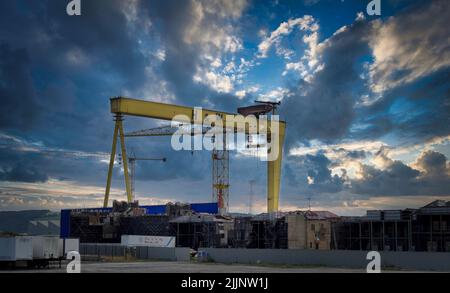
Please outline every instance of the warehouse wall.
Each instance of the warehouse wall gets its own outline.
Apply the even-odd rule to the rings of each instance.
[[[307,249],[306,242],[307,244],[306,235],[306,221],[304,216],[299,214],[286,215],[286,221],[288,225],[288,249]]]
[[[346,251],[342,250],[326,251],[302,250],[266,249],[233,249],[205,248],[200,250],[207,252],[212,261],[223,263],[231,263],[254,264],[260,263],[267,264],[306,265],[315,265],[335,267],[361,268],[364,272],[369,261],[366,259],[367,251]],[[425,270],[450,271],[450,253],[428,252],[380,252],[381,256],[382,267],[387,268],[394,268],[416,270]]]

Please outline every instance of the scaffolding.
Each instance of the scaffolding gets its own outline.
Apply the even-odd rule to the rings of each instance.
[[[411,226],[409,220],[393,220],[387,221],[381,220],[377,221],[356,219],[348,221],[340,222],[333,225],[333,235],[337,235],[334,240],[333,247],[337,249],[358,250],[368,250],[401,251],[406,251],[411,250]]]
[[[224,215],[228,214],[229,200],[229,150],[222,150],[214,149],[212,153],[212,172],[213,192],[212,196],[213,202],[218,202],[219,215]]]
[[[345,218],[333,225],[333,234],[336,235],[333,245],[334,249],[363,250],[408,251],[429,251],[450,252],[450,202],[436,201],[424,207],[417,210],[408,209],[400,211],[368,211],[367,217],[355,218]]]

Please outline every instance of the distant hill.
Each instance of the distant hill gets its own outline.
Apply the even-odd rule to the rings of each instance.
[[[29,210],[27,211],[0,211],[0,232],[11,233],[26,233],[28,229],[28,225],[30,221],[41,220],[60,220],[60,213],[47,210]]]

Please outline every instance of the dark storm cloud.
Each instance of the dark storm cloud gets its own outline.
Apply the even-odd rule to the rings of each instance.
[[[0,181],[21,182],[33,183],[40,182],[45,182],[48,180],[48,176],[40,171],[35,166],[31,165],[29,161],[20,163],[18,163],[10,169],[5,170],[0,172]]]
[[[101,159],[107,159],[109,155],[98,153],[87,153],[62,149],[53,149],[43,146],[39,143],[23,141],[13,137],[8,137],[0,136],[0,181],[25,182],[46,182],[49,178],[53,178],[63,180],[82,181],[88,184],[94,184],[106,179],[106,164],[100,162]],[[115,178],[119,178],[120,173],[117,167],[114,173]]]
[[[450,36],[448,16],[450,9],[450,2],[443,0],[437,0],[417,3],[411,8],[402,13],[383,22],[378,21],[374,22],[374,28],[370,43],[373,50],[375,59],[370,68],[371,81],[377,100],[358,114],[362,123],[370,126],[355,133],[355,137],[370,137],[375,138],[391,133],[412,143],[417,143],[438,136],[444,136],[450,134],[450,86],[448,82],[450,78]],[[404,109],[398,108],[399,101],[407,105]]]
[[[109,109],[109,97],[119,95],[125,92],[138,92],[148,84],[158,85],[163,81],[153,79],[146,74],[148,66],[153,64],[156,57],[145,55],[139,44],[140,38],[151,44],[152,39],[159,42],[167,52],[162,67],[153,69],[167,79],[179,103],[200,106],[206,104],[232,110],[236,107],[237,98],[229,94],[219,93],[202,84],[193,82],[193,76],[201,62],[204,46],[210,46],[207,41],[188,44],[185,40],[185,34],[196,27],[198,2],[190,1],[175,2],[145,1],[96,0],[83,2],[83,15],[79,17],[68,17],[65,12],[66,1],[1,1],[0,11],[4,12],[0,21],[0,72],[1,76],[0,93],[5,110],[0,119],[0,130],[14,133],[21,137],[33,138],[44,146],[50,146],[68,150],[99,151],[109,151],[113,125]],[[42,149],[32,156],[12,146],[8,151],[9,158],[27,160],[47,177],[66,178],[73,180],[103,181],[106,173],[106,164],[93,159],[78,159],[73,154],[49,153]],[[170,151],[168,143],[158,144],[150,139],[140,141],[136,148],[142,156],[167,156],[169,160],[163,167],[156,164],[140,164],[138,175],[146,173],[145,179],[161,180],[181,177],[195,179],[202,178],[210,163],[207,154],[195,155],[195,161],[202,160],[194,165],[191,154]],[[232,2],[204,2],[202,7],[205,18],[197,29],[208,31],[208,25],[221,33],[226,17],[237,18],[245,3],[239,0]],[[153,124],[126,118],[125,127],[129,130],[147,128]],[[14,170],[14,160],[3,156],[0,166],[5,170]],[[32,132],[26,132],[25,126],[32,127]],[[157,27],[148,32],[148,25]]]
[[[340,138],[347,134],[355,116],[353,107],[357,97],[354,92],[355,88],[362,83],[356,63],[364,55],[369,53],[369,47],[365,38],[370,30],[370,25],[364,21],[357,21],[342,32],[336,34],[324,43],[322,55],[322,61],[325,65],[324,69],[318,72],[310,83],[301,82],[298,88],[290,90],[292,95],[287,97],[283,102],[280,112],[287,121],[296,121],[289,125],[289,130],[287,136],[287,146],[290,147],[303,140],[318,139],[327,141]]]
[[[385,170],[380,170],[372,166],[367,165],[363,165],[361,172],[364,179],[353,182],[352,186],[355,192],[359,194],[378,195],[411,195],[416,193],[418,185],[415,178],[421,173],[418,171],[413,169],[399,161],[396,161]]]
[[[427,176],[433,176],[438,177],[442,176],[445,177],[450,169],[447,162],[447,158],[443,154],[433,151],[427,151],[421,155],[418,159],[418,166],[422,168],[425,172]]]
[[[58,114],[75,117],[82,121],[93,121],[93,113],[108,114],[108,97],[115,95],[120,95],[124,89],[131,90],[141,86],[146,81],[145,68],[149,62],[138,49],[136,37],[132,35],[126,13],[126,9],[130,2],[115,0],[96,0],[83,3],[83,17],[68,17],[65,11],[66,1],[2,1],[0,8],[4,12],[0,21],[1,30],[0,39],[3,55],[9,54],[9,61],[2,61],[2,71],[6,70],[10,71],[9,75],[12,80],[2,83],[2,100],[6,100],[5,104],[11,104],[15,111],[6,111],[1,119],[20,124],[21,119],[17,119],[16,112],[30,112],[41,119],[34,121],[42,124],[57,118]],[[17,62],[17,68],[7,68],[11,62]],[[82,131],[81,125],[79,125],[76,131]],[[19,52],[23,55],[17,60]],[[36,109],[35,104],[42,107]]]
[[[132,28],[126,15],[127,7],[131,2],[98,0],[83,2],[83,17],[68,17],[65,11],[66,1],[22,1],[1,1],[0,8],[2,15],[0,22],[0,95],[2,103],[2,114],[0,118],[0,131],[9,133],[37,141],[43,146],[51,146],[55,148],[94,151],[110,149],[113,124],[109,110],[109,97],[121,94],[125,89],[131,91],[142,86],[146,81],[145,69],[149,61],[138,49],[136,36],[131,35]],[[49,153],[41,149],[32,154],[12,146],[3,150],[0,165],[4,172],[1,179],[28,182],[33,180],[33,174],[39,180],[45,180],[49,177],[93,181],[105,178],[106,164],[100,164],[99,160],[77,160],[76,154]],[[39,172],[22,172],[25,167]]]
[[[361,118],[357,121],[369,126],[354,132],[350,135],[357,139],[375,139],[390,133],[394,134],[402,140],[412,144],[419,143],[440,136],[447,136],[450,132],[450,85],[447,80],[450,80],[450,69],[441,69],[435,73],[420,79],[415,83],[411,85],[400,86],[392,90],[385,92],[382,98],[372,105],[360,111],[359,114]],[[401,108],[392,110],[399,102],[406,104],[405,108]]]
[[[223,50],[225,35],[234,34],[240,36],[238,20],[245,8],[245,1],[144,1],[98,0],[83,1],[83,17],[68,17],[65,12],[66,1],[0,1],[0,98],[2,102],[2,115],[0,119],[0,133],[6,133],[29,139],[38,145],[10,145],[0,149],[0,181],[41,182],[54,178],[104,186],[107,165],[98,158],[78,157],[75,150],[90,152],[110,152],[113,124],[109,108],[109,97],[124,94],[143,93],[149,84],[159,88],[166,84],[176,103],[217,108],[232,111],[242,102],[232,94],[219,92],[193,78],[199,69],[211,68],[204,58],[207,53],[215,57],[233,53]],[[418,137],[449,134],[449,110],[448,71],[441,69],[420,79],[421,87],[411,88],[404,84],[385,92],[380,100],[365,111],[355,110],[355,102],[367,85],[359,76],[358,61],[371,52],[369,47],[372,25],[364,21],[358,21],[330,38],[320,49],[325,68],[316,74],[311,84],[301,83],[291,91],[294,95],[285,99],[281,112],[288,122],[288,147],[313,139],[332,141],[347,136],[372,139],[389,133],[394,129],[405,136]],[[448,178],[441,154],[429,154],[418,160],[417,169],[397,162],[384,171],[366,165],[363,170],[366,177],[349,190],[345,172],[340,176],[332,174],[333,162],[322,154],[287,159],[284,168],[292,186],[301,192],[321,194],[348,191],[366,196],[372,194],[378,185],[385,194],[402,195],[415,191],[425,194],[448,194]],[[133,147],[137,156],[168,157],[168,163],[150,162],[137,164],[137,178],[146,182],[181,178],[198,181],[210,177],[211,158],[209,153],[173,152],[168,141],[144,139],[138,142],[126,141],[130,151]],[[401,120],[387,112],[399,97],[406,95],[421,108],[432,109]],[[251,174],[264,186],[265,167],[256,168],[246,159],[231,160],[233,174]],[[445,61],[442,48],[431,45],[442,42],[442,34],[429,37],[420,49],[420,53],[428,51]],[[400,28],[408,32],[407,36],[422,35],[421,30],[443,22],[441,14],[430,26],[423,23],[410,29],[407,21]],[[140,46],[141,40],[166,52],[162,61],[149,54],[150,48]],[[127,117],[125,124],[127,131],[153,126]],[[340,155],[349,159],[363,159],[367,152],[338,150]],[[369,126],[362,133],[351,133],[350,128],[355,121]],[[387,78],[397,81],[412,73],[407,68]],[[123,174],[115,167],[113,185],[123,185]],[[247,176],[238,176],[236,186],[247,186]],[[160,98],[155,91],[150,90],[145,97]],[[413,39],[404,41],[414,50]],[[37,151],[28,151],[28,147],[36,147]],[[421,11],[412,11],[411,16]],[[308,184],[308,175],[313,182]]]
[[[445,156],[440,153],[432,151],[426,151],[420,155],[417,161],[416,167],[411,167],[406,165],[400,161],[391,161],[385,169],[381,170],[372,166],[362,165],[361,175],[362,179],[352,181],[352,189],[353,193],[375,196],[387,195],[394,196],[419,195],[448,195],[450,192],[450,167]]]
[[[367,154],[367,152],[363,150],[359,151],[353,150],[355,151],[348,151],[342,148],[338,149],[337,151],[342,154],[347,158],[350,159],[362,159],[366,158]]]
[[[2,103],[0,119],[0,128],[4,128],[14,126],[24,129],[30,127],[39,111],[37,100],[33,86],[32,78],[29,66],[30,64],[30,57],[26,48],[17,49],[12,49],[8,44],[2,44],[0,39],[0,99]]]
[[[371,165],[361,164],[359,174],[362,178],[354,179],[348,178],[345,169],[341,175],[332,175],[331,168],[334,164],[323,154],[294,157],[288,158],[284,173],[291,188],[295,188],[296,192],[302,194],[334,194],[342,191],[350,195],[359,197],[382,196],[410,196],[419,195],[433,196],[448,195],[450,191],[450,164],[444,154],[433,151],[426,151],[421,154],[414,165],[409,166],[400,161],[394,161],[385,156],[384,151],[380,151],[377,155],[383,158],[385,166],[383,170]]]
[[[290,184],[299,188],[304,192],[333,193],[340,192],[343,188],[344,180],[337,175],[332,175],[330,168],[332,163],[324,154],[319,154],[315,155],[310,155],[295,157],[289,157],[286,167],[286,176]]]

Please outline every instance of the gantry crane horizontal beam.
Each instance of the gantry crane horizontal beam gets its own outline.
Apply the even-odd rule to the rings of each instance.
[[[196,108],[148,101],[133,99],[123,97],[111,98],[111,113],[115,114],[118,118],[116,121],[116,127],[114,132],[114,136],[106,190],[105,195],[105,207],[108,203],[109,191],[111,183],[112,170],[115,156],[117,137],[119,134],[122,148],[122,154],[124,161],[126,161],[126,155],[123,130],[121,117],[124,115],[136,116],[164,120],[169,120],[173,121],[176,116],[182,115],[188,119],[191,123],[196,123],[196,121],[204,121],[209,115],[216,115],[224,118],[228,116],[236,118],[238,114],[220,111],[201,109],[201,117],[196,117]],[[268,212],[274,212],[278,211],[279,203],[280,179],[281,172],[282,152],[283,147],[286,123],[283,121],[277,121],[278,130],[276,134],[278,137],[278,155],[276,159],[267,161],[267,205]],[[124,162],[124,169],[128,200],[131,201],[131,191],[129,186],[128,169],[126,162]],[[234,127],[235,132],[243,132],[248,133],[248,123],[242,129],[236,124],[230,125],[226,124],[227,120],[225,120],[224,128]],[[267,124],[269,134],[273,134],[273,130],[270,123]],[[257,118],[257,122],[260,122],[260,118]]]
[[[178,127],[168,126],[162,126],[154,128],[141,130],[125,133],[125,137],[135,137],[158,136],[170,136],[176,133],[180,135],[196,135],[205,134],[211,131],[213,131],[211,127],[204,126],[199,129],[196,129],[200,127],[195,127],[191,125],[184,125],[180,124]]]

